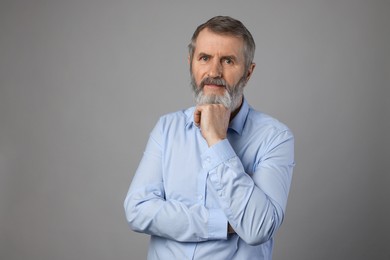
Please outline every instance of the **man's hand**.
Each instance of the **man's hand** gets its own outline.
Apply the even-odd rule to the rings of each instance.
[[[231,227],[230,223],[228,223],[228,234],[235,234],[236,233],[234,229]]]
[[[205,139],[210,147],[216,143],[226,138],[230,117],[230,111],[221,104],[208,104],[206,105],[201,105],[196,107],[194,114],[194,121],[196,125],[200,127],[202,135]]]

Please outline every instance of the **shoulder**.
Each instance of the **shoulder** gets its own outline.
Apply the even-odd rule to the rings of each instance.
[[[168,113],[160,117],[157,124],[160,129],[166,129],[164,130],[175,128],[183,128],[185,127],[193,121],[193,115],[194,107],[193,107],[185,109],[174,112]]]
[[[258,147],[258,161],[262,161],[262,160],[271,156],[288,156],[293,162],[294,150],[294,136],[291,130],[283,123],[277,119],[265,113],[257,111],[251,108],[248,114],[245,127],[246,135],[253,145]]]
[[[281,133],[287,133],[292,136],[292,133],[288,126],[284,124],[284,123],[273,117],[265,113],[256,110],[251,107],[250,106],[249,110],[245,128],[251,131],[256,132],[261,132],[262,134],[266,133],[272,135],[277,135]]]

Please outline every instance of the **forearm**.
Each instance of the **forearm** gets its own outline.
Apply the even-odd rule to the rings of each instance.
[[[195,242],[220,239],[226,239],[227,235],[226,231],[227,221],[223,212],[219,209],[210,210],[199,204],[188,206],[181,202],[173,200],[167,201],[163,199],[159,185],[151,185],[151,186],[139,189],[134,192],[128,194],[124,204],[126,216],[130,227],[135,231],[163,237],[182,242]]]
[[[232,229],[247,243],[253,245],[262,243],[270,239],[281,224],[283,217],[283,211],[279,206],[272,203],[270,198],[260,189],[246,173],[234,171],[225,165],[221,165],[215,169],[210,174],[210,187],[213,187],[213,192],[226,216]],[[223,172],[223,175],[229,175],[225,178],[218,175],[218,172]]]

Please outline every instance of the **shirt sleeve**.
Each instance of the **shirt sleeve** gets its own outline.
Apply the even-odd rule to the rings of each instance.
[[[189,206],[175,200],[166,200],[165,196],[162,173],[162,149],[163,137],[161,123],[156,125],[151,134],[142,159],[133,179],[124,202],[124,206],[127,220],[129,225],[134,231],[163,237],[182,242],[196,242],[210,240],[227,239],[227,220],[224,212],[220,209],[207,209],[204,205],[196,204]]]
[[[268,145],[266,153],[255,163],[254,172],[250,175],[245,172],[242,164],[227,139],[220,142],[211,147],[203,156],[203,160],[208,166],[209,176],[208,181],[216,194],[219,205],[224,212],[230,224],[238,235],[247,243],[251,245],[255,245],[260,244],[272,238],[276,231],[280,226],[283,220],[288,195],[292,177],[292,172],[294,164],[294,138],[290,131],[284,131],[275,136],[270,144]]]

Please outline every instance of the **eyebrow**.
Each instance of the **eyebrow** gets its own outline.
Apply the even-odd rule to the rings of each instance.
[[[234,55],[224,55],[226,56],[222,56],[221,59],[230,59],[234,61],[237,61],[237,57]],[[198,54],[197,57],[204,57],[202,56],[212,57],[212,55],[202,52]]]
[[[200,53],[196,56],[199,57],[206,56],[210,57],[212,55],[208,54],[207,54],[203,52]]]
[[[237,61],[237,60],[236,56],[232,55],[228,55],[226,56],[222,56],[221,59],[231,59],[229,60]]]

